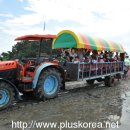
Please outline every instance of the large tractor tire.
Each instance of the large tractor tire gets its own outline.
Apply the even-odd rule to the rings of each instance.
[[[37,85],[36,91],[35,92],[36,98],[43,100],[48,99],[55,98],[57,96],[61,86],[62,82],[61,74],[58,72],[59,71],[53,68],[48,68],[47,70],[43,71],[40,75]]]
[[[14,91],[14,90],[9,83],[2,81],[0,83],[0,110],[2,110],[10,106],[14,100],[14,94],[15,96]]]
[[[113,76],[107,76],[109,77],[105,77],[104,82],[106,87],[113,87],[115,82],[115,80]]]

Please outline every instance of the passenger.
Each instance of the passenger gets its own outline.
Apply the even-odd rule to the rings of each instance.
[[[88,50],[87,49],[83,49],[83,54],[84,58],[85,56],[86,55]]]
[[[57,56],[58,61],[60,62],[64,62],[65,60],[65,59],[61,54]]]
[[[78,58],[79,56],[79,61],[82,62],[83,60],[84,55],[83,54],[83,49],[79,49],[77,53]]]
[[[109,52],[109,62],[113,62],[113,52]]]
[[[124,61],[125,57],[125,53],[120,53],[120,61]]]
[[[100,62],[101,56],[101,52],[99,50],[98,52],[97,61]]]
[[[94,50],[92,53],[92,57],[91,55],[92,59],[92,63],[97,63],[98,61],[98,55],[97,51]]]
[[[96,56],[97,54],[98,56],[98,51],[97,50],[93,50],[92,53],[92,54]]]
[[[98,62],[95,58],[94,60],[93,58],[92,63],[98,63]]]
[[[89,58],[90,60],[90,52],[89,54],[87,49],[83,49],[83,55],[82,62],[90,62]]]
[[[118,53],[117,51],[115,56],[117,59],[117,61],[121,61],[121,58],[119,54]]]
[[[82,60],[82,61],[79,62],[86,62],[86,58],[84,56]]]
[[[119,61],[118,60],[117,56],[115,54],[114,61],[115,62]]]
[[[71,58],[72,56],[74,60],[76,56],[77,58],[77,54],[75,49],[70,49],[69,51],[69,55]]]
[[[92,63],[92,57],[90,49],[87,53],[89,61],[89,63]]]
[[[80,61],[78,56],[76,57],[75,58],[74,63],[79,63]]]
[[[69,56],[69,53],[67,49],[62,51],[62,56],[64,57]]]
[[[104,59],[102,55],[100,57],[100,61],[98,62],[104,63]]]
[[[110,59],[109,52],[105,51],[104,58],[105,58],[105,62],[110,62]]]
[[[71,62],[70,56],[66,56],[65,60],[66,58],[66,62]]]
[[[120,55],[118,55],[117,60],[120,61],[121,61],[121,59]]]
[[[83,62],[90,63],[91,63],[91,60],[89,56],[85,56],[83,59]]]
[[[115,56],[118,57],[118,53],[117,51]]]
[[[92,63],[97,63],[98,62],[97,57],[94,53],[92,56]]]
[[[89,63],[93,62],[92,61],[92,56],[90,55],[91,51],[89,50],[88,50],[85,55],[85,60]]]

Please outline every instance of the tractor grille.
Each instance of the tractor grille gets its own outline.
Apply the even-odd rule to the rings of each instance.
[[[17,77],[17,69],[15,67],[15,69],[1,70],[0,71],[0,78],[3,78],[8,80],[12,82],[15,82]]]

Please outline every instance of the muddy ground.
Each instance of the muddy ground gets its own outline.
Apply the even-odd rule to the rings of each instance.
[[[11,127],[12,123],[11,124],[12,120],[15,121],[26,121],[28,122],[34,120],[39,122],[42,121],[48,122],[53,121],[59,123],[63,121],[74,122],[78,121],[87,122],[103,122],[107,121],[114,122],[119,122],[119,128],[116,129],[119,130],[130,130],[130,80],[123,80],[123,81],[115,83],[115,87],[111,87],[111,88],[106,87],[100,83],[96,84],[92,87],[91,86],[87,86],[80,88],[76,88],[71,90],[67,90],[61,93],[58,98],[49,100],[44,102],[33,100],[28,99],[13,105],[12,107],[6,110],[0,112],[0,130],[13,130]],[[34,128],[32,129],[29,128],[24,130],[43,130]],[[67,88],[71,87],[72,89],[74,85],[70,86],[72,84],[68,84]],[[74,128],[70,130],[83,130],[80,128],[78,129]],[[92,129],[91,127],[91,130],[100,130],[98,128]],[[14,130],[21,130],[23,129],[15,129],[14,127]],[[89,130],[89,128],[86,128],[86,130]],[[43,129],[46,130],[51,130],[49,129]],[[112,129],[106,129],[109,130],[114,130]]]

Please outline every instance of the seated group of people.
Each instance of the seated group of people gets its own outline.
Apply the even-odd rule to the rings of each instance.
[[[93,63],[102,62],[110,62],[119,61],[121,60],[120,56],[116,51],[116,54],[112,53],[114,52],[101,51],[97,51],[95,50],[91,51],[87,49],[75,49],[71,48],[73,49],[65,49],[61,51],[63,52],[59,55],[57,55],[56,59],[60,62],[66,61],[68,62],[72,62],[76,63],[81,62]]]

